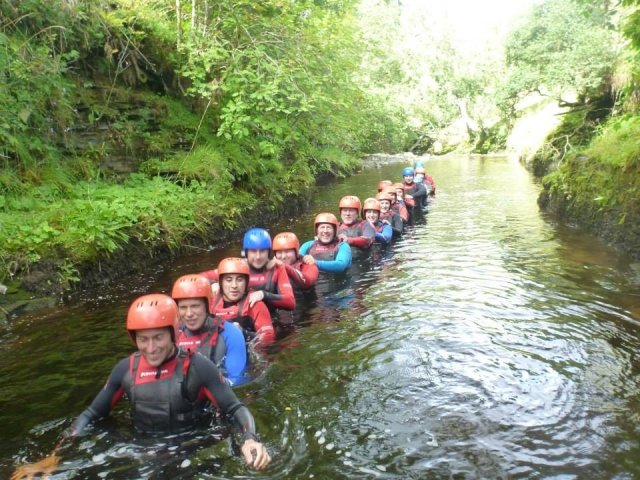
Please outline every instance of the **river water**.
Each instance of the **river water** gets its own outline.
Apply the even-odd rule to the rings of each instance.
[[[428,160],[427,171],[435,177],[439,191],[429,213],[418,220],[391,249],[374,252],[370,261],[355,266],[347,277],[321,276],[316,292],[300,299],[296,313],[281,318],[292,323],[279,331],[280,340],[269,355],[254,362],[255,380],[235,391],[255,415],[261,436],[275,459],[266,472],[253,473],[233,454],[223,428],[215,438],[205,430],[172,438],[139,438],[130,427],[125,401],[89,434],[64,447],[58,469],[51,478],[135,478],[496,479],[500,478],[555,479],[640,479],[640,272],[624,258],[590,235],[563,225],[538,210],[536,200],[540,187],[515,160],[504,157],[451,157]],[[123,325],[130,301],[145,292],[168,292],[177,276],[212,268],[222,257],[239,254],[241,241],[215,250],[193,249],[193,253],[78,298],[72,304],[25,315],[0,326],[0,477],[7,478],[18,464],[40,460],[50,452],[63,432],[98,392],[114,364],[133,350]],[[341,195],[373,196],[379,179],[400,179],[401,165],[397,163],[321,186],[309,213],[269,227],[273,235],[285,229],[295,231],[303,242],[312,236],[312,219],[318,211],[335,211]]]

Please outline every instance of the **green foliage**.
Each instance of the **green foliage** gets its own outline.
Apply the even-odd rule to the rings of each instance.
[[[264,1],[230,0],[169,3],[158,0],[82,0],[52,3],[46,0],[8,0],[0,3],[0,101],[4,107],[0,128],[0,252],[0,278],[40,260],[66,259],[57,263],[67,284],[77,280],[77,266],[115,254],[130,242],[179,249],[188,238],[205,236],[215,226],[233,228],[246,212],[256,207],[279,209],[286,198],[305,193],[319,173],[341,174],[356,167],[359,153],[380,150],[396,151],[410,144],[412,134],[406,109],[384,93],[386,79],[404,80],[403,58],[389,58],[377,73],[375,87],[359,72],[369,49],[385,52],[383,42],[362,43],[361,19],[354,0],[324,1]],[[141,173],[119,178],[100,168],[100,162],[113,156],[142,159]]]
[[[512,99],[515,103],[524,96],[535,91],[560,99],[564,93],[573,91],[578,93],[597,90],[610,70],[615,58],[615,37],[608,24],[608,19],[603,9],[586,5],[580,6],[571,0],[546,0],[534,6],[526,21],[511,33],[506,46],[506,60],[512,70],[505,88],[505,101]]]
[[[612,119],[608,123],[586,148],[582,149],[571,155],[560,165],[557,171],[545,177],[544,182],[553,195],[560,195],[570,200],[570,210],[582,216],[587,215],[592,218],[612,210],[618,217],[618,222],[623,223],[628,212],[637,212],[640,207],[640,146],[637,141],[640,131],[640,117],[631,115]]]

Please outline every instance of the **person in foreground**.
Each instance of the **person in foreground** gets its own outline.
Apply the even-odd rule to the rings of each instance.
[[[244,442],[240,448],[247,464],[257,470],[264,469],[270,462],[271,458],[264,445],[258,441],[253,417],[247,408],[239,401],[214,364],[206,357],[178,348],[175,342],[176,330],[179,320],[178,307],[171,297],[161,294],[144,295],[134,301],[129,310],[126,323],[127,329],[138,351],[117,363],[104,387],[95,398],[90,406],[75,421],[71,429],[71,436],[81,434],[93,423],[107,416],[124,393],[128,397],[135,427],[141,432],[154,434],[179,432],[194,427],[197,419],[195,408],[197,398],[207,398],[223,413],[231,417],[242,433]],[[40,473],[47,475],[55,470],[59,458],[53,455],[35,465],[21,467],[13,473],[12,479],[31,478]]]

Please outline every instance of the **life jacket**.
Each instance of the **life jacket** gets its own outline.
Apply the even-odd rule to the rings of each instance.
[[[403,204],[402,206],[397,202],[393,203],[389,212],[388,212],[384,216],[381,212],[381,218],[388,216],[392,214],[392,212],[398,215],[402,219],[403,223],[408,223],[408,212],[406,206],[403,200]]]
[[[382,233],[383,229],[385,225],[379,220],[374,224],[372,225],[374,229],[377,233]]]
[[[417,198],[416,193],[419,187],[418,183],[413,182],[409,185],[405,183],[403,187],[404,189],[405,195],[410,195],[415,198],[414,199],[414,205],[410,205],[415,207],[415,199]],[[423,193],[419,196],[421,197],[425,194]],[[407,205],[409,205],[409,202],[407,202]],[[420,202],[422,201],[420,198]]]
[[[139,351],[131,355],[129,365],[129,371],[123,380],[123,387],[129,399],[135,427],[139,430],[148,433],[162,433],[183,431],[193,426],[197,417],[197,408],[195,402],[188,399],[187,388],[187,374],[189,369],[191,352],[179,348],[178,355],[172,360],[158,367],[150,366]]]
[[[321,243],[317,240],[313,242],[309,249],[307,253],[313,256],[317,260],[323,260],[332,261],[336,259],[338,252],[340,244],[338,240],[334,238],[330,244],[326,245]]]
[[[274,275],[276,266],[265,270],[264,272],[254,272],[252,267],[249,282],[249,286],[253,291],[261,290],[274,293],[278,292],[277,284],[273,280]]]
[[[369,222],[366,220],[361,220],[361,221],[348,226],[341,222],[338,227],[336,235],[345,234],[349,237],[359,237],[363,235],[363,225]]]
[[[177,345],[192,352],[196,352],[200,353],[207,358],[214,360],[213,352],[217,344],[218,338],[221,333],[224,329],[224,320],[217,316],[208,316],[205,322],[201,328],[199,334],[192,334],[184,323],[180,327],[177,341]],[[222,365],[216,365],[219,367]]]
[[[238,323],[242,328],[244,332],[256,332],[254,320],[250,315],[249,310],[248,293],[241,300],[226,308],[224,306],[224,300],[221,293],[218,293],[213,303],[213,314],[224,322],[229,322]]]

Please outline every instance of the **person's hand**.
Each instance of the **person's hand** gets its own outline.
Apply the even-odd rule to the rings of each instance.
[[[316,264],[316,259],[311,255],[304,255],[302,259],[303,263],[308,265],[312,265]]]
[[[55,455],[51,455],[38,462],[21,466],[15,470],[10,478],[14,480],[26,479],[27,480],[33,479],[37,477],[41,480],[49,479],[49,475],[54,472],[58,463],[61,458]],[[268,460],[267,463],[271,460],[267,453]]]
[[[219,283],[213,283],[211,286],[212,295],[215,297],[218,295],[219,291],[220,288]]]
[[[258,301],[262,301],[264,298],[264,291],[260,290],[256,291],[254,291],[250,293],[249,298],[249,306],[252,308]]]
[[[264,469],[271,462],[271,458],[264,445],[252,439],[247,439],[244,443],[241,448],[242,453],[247,464],[257,470]]]
[[[342,233],[338,236],[338,237],[341,242],[347,242],[348,244],[348,238],[349,238],[346,234]]]
[[[386,220],[382,220],[382,223],[386,225],[391,225],[389,221],[385,219]]]
[[[276,265],[281,266],[285,266],[285,265],[281,260],[274,257],[272,260],[273,260],[274,267]]]

